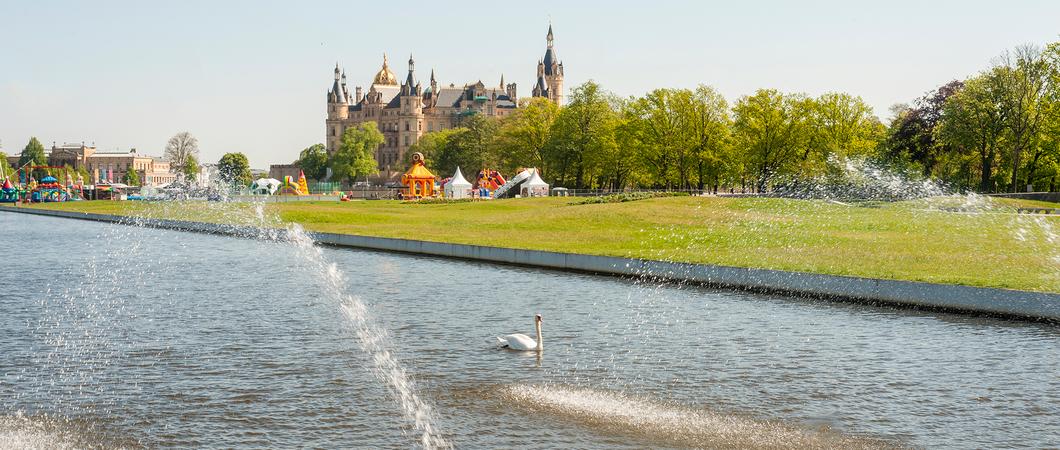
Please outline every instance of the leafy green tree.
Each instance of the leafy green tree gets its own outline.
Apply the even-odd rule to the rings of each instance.
[[[385,138],[378,128],[375,122],[366,122],[354,127],[347,128],[343,135],[342,142],[339,149],[331,156],[330,163],[333,175],[339,179],[348,179],[351,183],[360,177],[365,177],[378,173],[377,163],[374,157],[375,150],[383,143]]]
[[[624,119],[623,130],[619,132],[639,157],[638,162],[644,165],[656,185],[662,185],[668,188],[675,186],[682,187],[687,179],[688,164],[686,158],[692,149],[684,140],[686,131],[679,110],[689,104],[690,91],[667,89],[656,89],[641,98],[633,99],[624,110]]]
[[[948,98],[964,87],[961,81],[954,80],[932,91],[915,101],[913,106],[897,110],[884,145],[884,156],[894,166],[916,170],[926,177],[933,173],[941,155],[949,149],[936,141],[936,127],[941,119],[943,106]]]
[[[533,167],[542,168],[545,166],[543,152],[548,143],[554,122],[558,116],[560,110],[557,104],[545,98],[537,97],[529,100],[511,115],[501,120],[495,144],[502,171],[509,173],[520,167]]]
[[[466,128],[451,128],[427,133],[420,137],[408,150],[405,155],[405,166],[411,165],[411,155],[417,152],[424,155],[425,165],[433,172],[437,173],[442,177],[446,172],[438,168],[438,162],[439,158],[446,150],[447,146],[453,145],[453,136],[466,131]],[[464,170],[479,170],[476,168],[468,167]]]
[[[1002,106],[1006,123],[1006,139],[1009,149],[1007,153],[1010,172],[1010,190],[1015,193],[1021,189],[1019,177],[1021,167],[1028,152],[1033,152],[1028,167],[1026,179],[1031,178],[1040,155],[1035,148],[1041,138],[1041,129],[1046,122],[1049,109],[1048,97],[1052,72],[1048,59],[1039,47],[1031,46],[1023,46],[1002,55],[999,61],[998,69],[1003,74],[998,79],[1003,95]]]
[[[178,173],[182,175],[185,180],[194,180],[200,169],[196,155],[187,155],[187,156],[183,164],[177,168]]]
[[[803,148],[805,135],[804,112],[801,107],[804,98],[797,95],[785,95],[775,90],[760,89],[754,95],[742,97],[734,107],[735,118],[733,128],[735,145],[742,154],[747,168],[754,179],[756,187],[759,192],[765,191],[771,177],[788,173]]]
[[[309,179],[322,180],[327,176],[328,162],[328,156],[324,144],[318,143],[306,148],[301,151],[298,159],[294,164],[302,170]]]
[[[469,173],[473,173],[485,167],[498,168],[499,160],[495,152],[495,143],[499,126],[497,119],[475,114],[464,118],[460,123],[460,127],[455,132],[448,136],[446,143],[437,154],[434,166],[442,174],[452,174],[458,166]]]
[[[249,166],[249,159],[242,153],[237,152],[233,153],[227,153],[222,156],[218,163],[218,176],[221,181],[227,184],[245,187],[249,185],[252,181],[252,177]]]
[[[978,157],[978,188],[980,192],[992,192],[995,185],[994,172],[1006,127],[1005,112],[1001,107],[1003,94],[998,78],[1006,75],[1002,71],[995,69],[966,81],[962,90],[951,96],[944,104],[942,117],[938,129],[938,137],[963,153],[975,153]]]
[[[47,158],[44,151],[44,147],[36,137],[31,137],[29,141],[22,151],[18,163],[18,168],[28,165],[47,165]],[[47,174],[45,170],[38,169],[33,171],[33,176],[38,180]]]
[[[592,80],[573,89],[567,106],[561,109],[550,134],[550,139],[543,156],[549,163],[543,174],[557,185],[581,188],[603,185],[620,186],[625,185],[626,175],[621,166],[613,164],[619,150],[615,137],[621,120],[617,112],[621,103]]]
[[[128,168],[125,173],[122,179],[122,183],[132,186],[137,186],[141,185],[141,181],[138,172],[132,168]]]
[[[696,182],[699,189],[711,186],[716,194],[723,176],[731,166],[731,134],[732,120],[729,114],[728,103],[722,95],[710,87],[701,85],[686,97],[687,103],[682,104],[679,109],[684,127],[685,140],[692,150],[694,155]]]
[[[5,152],[0,152],[0,173],[2,173],[1,179],[5,176],[10,178],[13,177],[13,173],[14,171],[10,164],[8,160],[8,156]]]
[[[873,113],[872,109],[862,98],[843,93],[827,93],[815,99],[806,99],[804,110],[807,114],[807,142],[802,155],[802,172],[806,175],[818,175],[829,169],[836,171],[835,164],[852,157],[869,157],[875,152],[885,135],[886,128]]]

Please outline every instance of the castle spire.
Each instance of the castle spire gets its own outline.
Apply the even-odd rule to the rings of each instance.
[[[414,59],[412,54],[410,53],[408,73],[403,87],[402,88],[402,95],[413,95],[418,94],[418,89],[415,87],[419,84],[415,81],[414,70]]]
[[[546,38],[547,38],[547,43],[548,47],[552,47],[553,43],[553,34],[552,25],[553,24],[549,23],[549,26]]]
[[[502,74],[500,80],[500,85],[499,85],[502,90],[505,88],[504,76],[502,72]]]

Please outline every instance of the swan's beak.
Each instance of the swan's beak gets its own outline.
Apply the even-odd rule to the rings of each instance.
[[[542,316],[540,314],[536,314],[538,315],[535,315],[535,320],[538,322],[542,322]]]

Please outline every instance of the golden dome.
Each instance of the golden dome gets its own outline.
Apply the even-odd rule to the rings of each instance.
[[[398,85],[397,80],[395,75],[389,68],[386,55],[384,54],[382,69],[376,74],[373,80],[373,85]]]

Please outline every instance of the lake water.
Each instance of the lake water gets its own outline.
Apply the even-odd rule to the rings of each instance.
[[[1047,447],[1060,445],[1060,330],[1058,326],[750,294],[427,257],[327,248],[322,253],[344,273],[345,293],[362,298],[377,328],[388,330],[384,345],[431,408],[435,427],[456,448],[911,447],[945,448]],[[0,447],[232,447],[409,448],[419,439],[388,386],[370,370],[379,354],[366,354],[323,280],[297,246],[281,242],[214,236],[0,212],[2,267],[0,271]],[[497,350],[493,336],[518,332],[533,335],[533,314],[543,314],[544,354]]]

